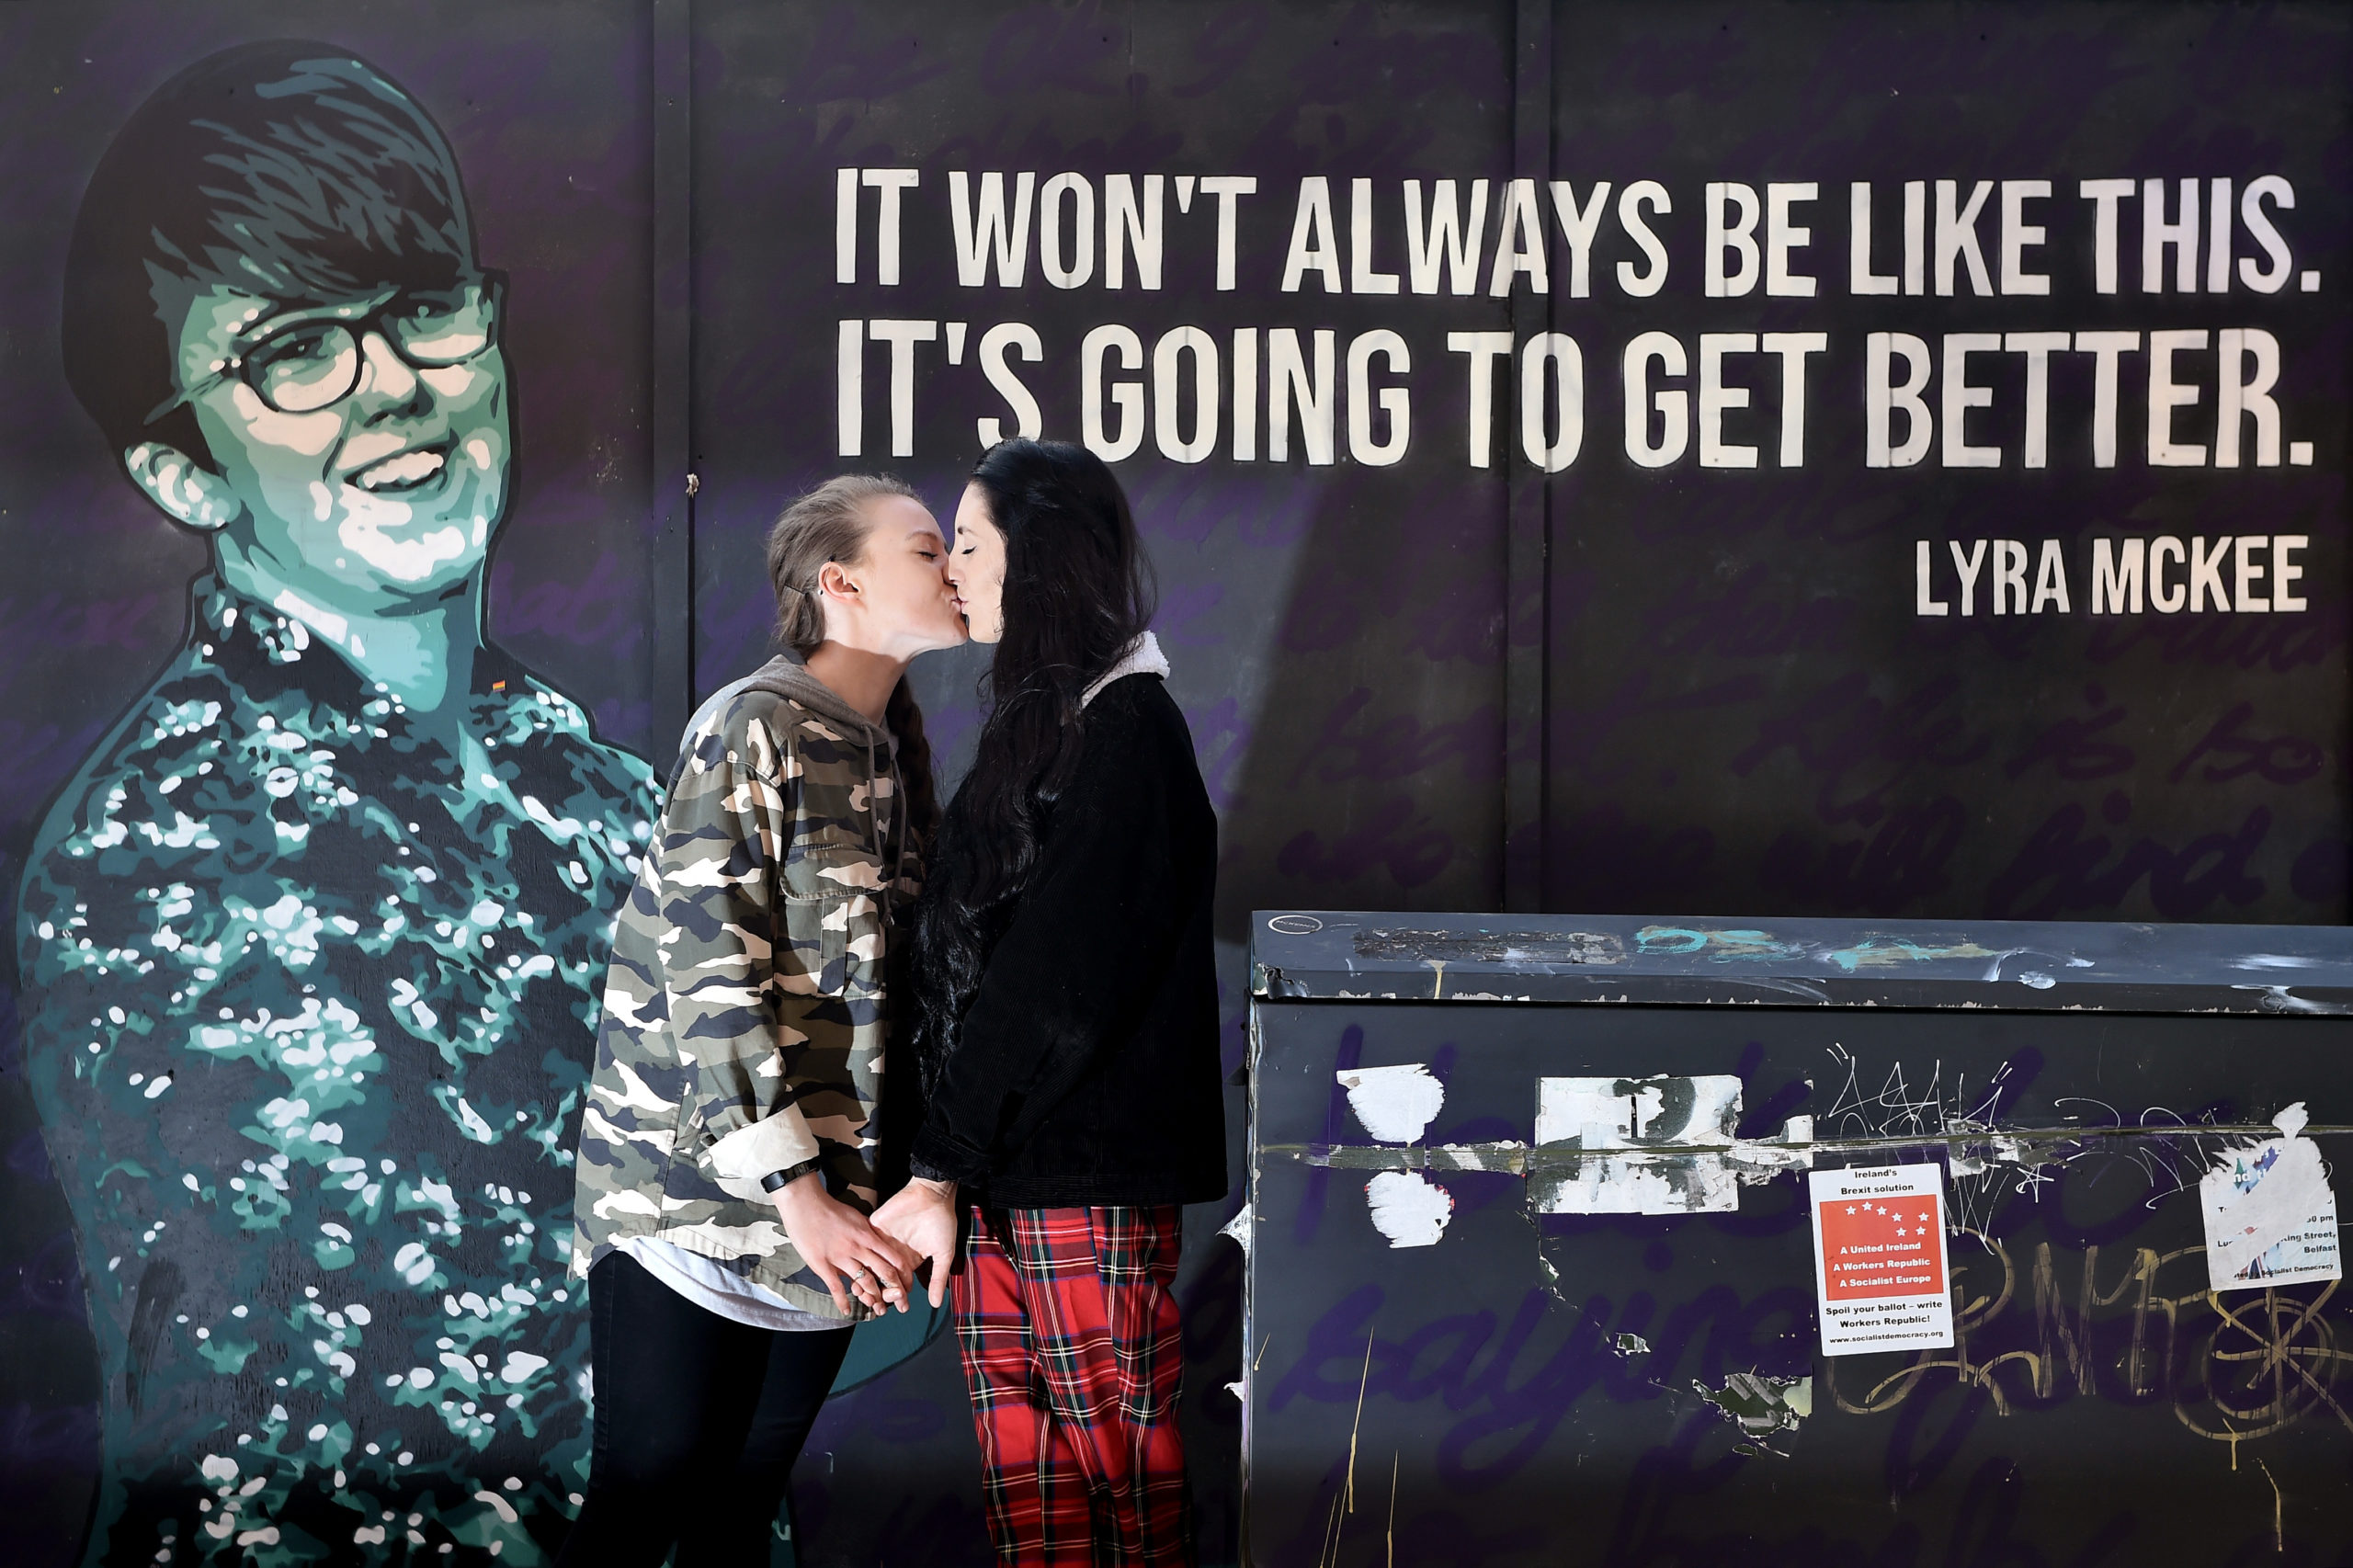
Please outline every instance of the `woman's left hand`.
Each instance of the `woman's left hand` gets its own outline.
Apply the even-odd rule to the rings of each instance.
[[[917,1177],[885,1202],[871,1217],[874,1228],[902,1244],[912,1254],[931,1263],[929,1292],[931,1305],[938,1310],[945,1301],[958,1239],[957,1184]]]

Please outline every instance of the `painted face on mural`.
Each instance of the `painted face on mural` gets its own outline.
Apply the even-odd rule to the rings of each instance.
[[[289,305],[216,284],[187,292],[175,335],[181,392],[212,451],[209,469],[171,447],[145,442],[124,454],[131,477],[169,513],[193,527],[216,531],[225,559],[246,556],[267,580],[312,588],[331,602],[366,607],[432,595],[477,573],[505,507],[510,445],[506,367],[496,339],[500,293],[494,278],[427,292],[390,289],[331,304]]]
[[[978,484],[967,485],[954,520],[955,540],[949,562],[948,580],[972,641],[994,644],[1003,638],[1003,589],[1006,555],[1006,538],[992,517],[985,494]]]

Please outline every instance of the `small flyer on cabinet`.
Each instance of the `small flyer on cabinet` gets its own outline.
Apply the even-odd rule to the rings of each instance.
[[[2318,1145],[2302,1134],[2309,1120],[2306,1106],[2301,1100],[2284,1108],[2273,1120],[2280,1137],[2221,1151],[2199,1185],[2211,1289],[2216,1291],[2258,1289],[2294,1283],[2333,1281],[2343,1278],[2336,1201]]]
[[[1935,1163],[1812,1172],[1809,1180],[1818,1270],[1816,1283],[1823,1350],[1826,1356],[1948,1346],[1954,1343],[1944,1240],[1942,1169]]]

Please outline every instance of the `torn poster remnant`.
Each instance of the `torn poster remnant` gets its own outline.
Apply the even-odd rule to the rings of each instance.
[[[1713,1406],[1754,1442],[1779,1431],[1797,1431],[1802,1419],[1813,1415],[1811,1377],[1777,1377],[1752,1371],[1729,1373],[1721,1390],[1712,1390],[1696,1380],[1691,1386],[1701,1400]]]
[[[1538,1212],[1574,1214],[1616,1213],[1658,1215],[1688,1212],[1732,1212],[1738,1209],[1738,1181],[1731,1165],[1721,1154],[1585,1154],[1560,1175],[1531,1179],[1531,1201]]]
[[[2282,1136],[2225,1151],[2200,1180],[2199,1195],[2206,1238],[2211,1289],[2219,1291],[2311,1281],[2331,1281],[2342,1278],[2335,1200],[2317,1145],[2301,1135],[2308,1119],[2304,1104],[2297,1101],[2273,1119]]]
[[[1365,1186],[1371,1221],[1394,1249],[1434,1245],[1440,1238],[1451,1218],[1454,1199],[1448,1190],[1417,1171],[1383,1171],[1376,1173]]]
[[[1573,1142],[1584,1150],[1620,1149],[1664,1142],[1722,1147],[1733,1142],[1741,1106],[1742,1081],[1731,1074],[1659,1075],[1638,1079],[1598,1077],[1540,1077],[1535,1137],[1539,1144]]]
[[[1445,1089],[1422,1062],[1346,1070],[1335,1074],[1339,1085],[1347,1091],[1350,1108],[1371,1139],[1385,1142],[1411,1143],[1418,1141],[1444,1105]]]
[[[1554,1169],[1540,1176],[1531,1168],[1531,1200],[1539,1212],[1660,1214],[1736,1210],[1740,1182],[1763,1180],[1779,1170],[1810,1164],[1810,1151],[1737,1138],[1742,1081],[1731,1074],[1540,1078],[1535,1137]]]
[[[1234,1240],[1246,1256],[1250,1252],[1254,1237],[1254,1205],[1246,1200],[1240,1210],[1220,1231],[1219,1234]]]

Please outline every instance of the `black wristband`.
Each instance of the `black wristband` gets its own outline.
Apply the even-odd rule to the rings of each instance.
[[[764,1189],[771,1193],[778,1191],[801,1176],[821,1169],[821,1160],[812,1158],[770,1174],[762,1178],[761,1184]]]

